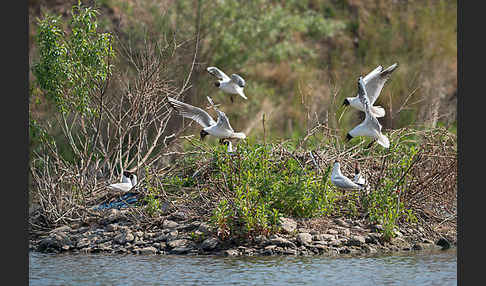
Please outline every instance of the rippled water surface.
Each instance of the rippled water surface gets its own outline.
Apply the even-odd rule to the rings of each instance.
[[[209,257],[187,256],[161,256],[86,254],[44,254],[32,252],[29,255],[29,285],[283,285],[287,284],[300,285],[457,285],[457,264],[456,249],[445,251],[426,251],[386,256],[362,257],[297,257],[293,256],[275,257]]]

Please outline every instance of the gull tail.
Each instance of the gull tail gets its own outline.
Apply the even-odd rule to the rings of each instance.
[[[242,97],[247,100],[247,98],[243,92],[242,91],[237,93]]]
[[[233,132],[232,138],[243,139],[247,138],[246,137],[246,135],[244,133],[240,132],[235,132],[234,134]]]
[[[377,140],[377,143],[381,145],[385,148],[389,148],[390,144],[388,137],[382,134],[381,135]]]
[[[385,115],[385,109],[383,107],[379,106],[372,106],[371,109],[371,113],[377,118],[384,117]]]

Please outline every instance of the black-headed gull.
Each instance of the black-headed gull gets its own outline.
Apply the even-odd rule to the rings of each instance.
[[[355,166],[355,176],[353,180],[353,182],[354,182],[360,185],[364,185],[366,184],[366,180],[365,180],[364,176],[361,175],[360,169],[358,163],[356,163]]]
[[[223,144],[227,146],[227,153],[231,154],[230,155],[234,154],[234,153],[236,150],[236,148],[233,148],[232,142],[229,140],[223,140],[222,143]]]
[[[388,138],[381,132],[382,126],[374,115],[371,114],[370,109],[370,104],[365,87],[364,82],[361,76],[358,81],[358,96],[362,103],[364,107],[365,113],[365,118],[363,122],[362,122],[347,133],[346,140],[350,140],[354,137],[361,136],[366,136],[374,138],[377,142],[385,148],[389,148],[390,143]]]
[[[373,106],[380,94],[386,82],[390,76],[393,71],[398,67],[398,62],[393,64],[384,70],[381,65],[376,68],[364,77],[363,79],[370,103],[370,110],[373,115],[378,118],[385,116],[385,109],[380,106]],[[352,107],[361,111],[364,111],[364,107],[359,98],[359,95],[354,97],[349,97],[344,99],[343,105],[349,105]]]
[[[247,99],[243,91],[245,84],[245,80],[240,76],[236,74],[232,74],[230,78],[226,74],[216,67],[211,66],[206,69],[211,75],[215,76],[219,80],[214,85],[226,93],[233,94],[237,94],[246,99]],[[231,100],[233,103],[233,98],[231,95]]]
[[[121,183],[117,183],[111,184],[106,188],[108,188],[115,191],[125,192],[129,192],[137,183],[137,176],[134,174],[124,170]]]
[[[208,99],[213,107],[213,109],[219,114],[216,122],[207,112],[200,108],[181,102],[170,97],[168,97],[168,101],[171,106],[178,111],[181,116],[191,119],[195,121],[203,127],[200,133],[201,140],[204,140],[205,136],[210,135],[220,138],[220,143],[222,144],[224,139],[245,139],[246,135],[241,132],[235,132],[231,126],[227,117],[225,113],[216,108],[208,96]]]
[[[335,161],[331,175],[331,182],[336,186],[339,188],[344,189],[349,189],[347,190],[354,189],[362,189],[363,185],[354,182],[350,179],[342,174],[340,169],[340,165],[339,161]]]

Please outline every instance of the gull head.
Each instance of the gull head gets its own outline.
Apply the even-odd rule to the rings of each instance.
[[[218,81],[213,84],[217,87],[220,87],[220,82]]]
[[[204,140],[204,139],[209,133],[204,130],[201,130],[200,133],[200,139],[203,140]]]
[[[351,136],[348,132],[346,136],[346,141],[350,141],[353,137],[354,136]]]
[[[345,98],[342,105],[346,106],[350,105],[350,103],[348,99],[346,98]]]

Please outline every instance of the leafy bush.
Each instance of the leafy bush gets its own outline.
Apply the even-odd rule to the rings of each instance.
[[[112,61],[115,55],[112,45],[112,37],[110,33],[99,33],[96,15],[100,13],[94,8],[82,6],[79,0],[78,4],[73,6],[71,12],[72,19],[66,24],[62,17],[48,14],[38,20],[37,34],[35,38],[39,53],[39,60],[33,66],[33,73],[36,78],[36,82],[47,98],[55,103],[59,111],[64,112],[75,110],[86,115],[91,115],[97,113],[92,108],[90,95],[102,89],[112,72]],[[64,25],[71,32],[66,33]]]

